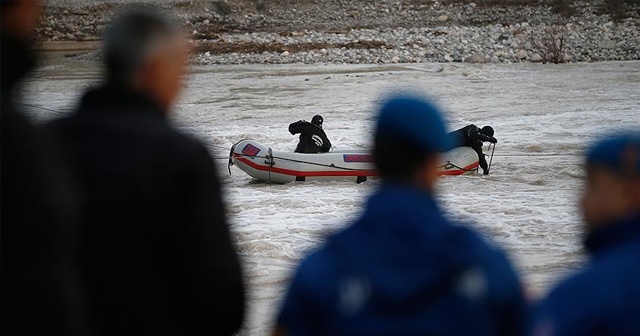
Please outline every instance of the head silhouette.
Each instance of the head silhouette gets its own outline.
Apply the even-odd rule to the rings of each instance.
[[[494,129],[492,127],[487,125],[488,126],[484,126],[481,130],[481,134],[482,133],[490,137],[493,137],[494,135]]]
[[[396,95],[387,99],[380,107],[374,135],[374,161],[378,172],[383,181],[392,181],[415,184],[431,191],[437,177],[438,155],[448,149],[450,140],[446,135],[446,126],[440,110],[434,103],[424,97],[412,95]],[[402,158],[402,164],[398,164],[398,158]]]
[[[137,91],[146,95],[166,110],[176,99],[182,86],[182,81],[186,68],[188,49],[179,27],[158,9],[146,8],[134,8],[124,12],[114,20],[105,35],[104,58],[108,79],[111,84],[121,85]]]
[[[323,117],[320,115],[316,115],[312,118],[311,123],[313,124],[321,128],[322,128],[323,121]]]

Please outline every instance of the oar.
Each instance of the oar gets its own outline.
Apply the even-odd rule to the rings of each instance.
[[[490,172],[491,164],[492,164],[492,160],[494,155],[496,145],[494,142],[493,147],[492,153],[491,155],[490,162],[487,169],[487,176]]]

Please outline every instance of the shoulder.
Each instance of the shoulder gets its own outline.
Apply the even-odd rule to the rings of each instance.
[[[169,153],[165,154],[170,158],[173,157],[178,161],[183,160],[183,168],[201,175],[204,174],[208,175],[216,172],[215,163],[214,165],[213,159],[208,149],[203,142],[190,135],[182,133],[178,131],[172,130],[172,136],[166,140],[170,143],[167,146]],[[216,174],[210,175],[217,178]]]
[[[447,236],[447,245],[456,247],[450,251],[454,258],[465,260],[464,262],[475,266],[485,274],[489,291],[499,298],[502,294],[507,295],[521,292],[521,286],[516,274],[509,260],[504,252],[483,237],[477,232],[466,225],[458,224],[454,225]]]
[[[578,332],[586,335],[586,331],[594,328],[594,325],[598,324],[595,319],[600,318],[599,307],[603,305],[599,301],[604,298],[597,292],[606,284],[602,282],[596,287],[596,279],[591,278],[593,273],[590,269],[581,272],[572,276],[553,289],[537,306],[534,322],[533,335],[568,335]]]
[[[76,114],[74,112],[74,114],[50,120],[42,126],[45,129],[51,131],[58,131],[66,127],[74,122],[76,118]]]
[[[331,257],[330,246],[325,245],[317,250],[310,253],[300,264],[296,273],[294,280],[304,287],[317,293],[323,293],[328,285],[333,282],[330,280],[337,278],[336,269]]]
[[[41,126],[42,129],[45,134],[61,145],[75,148],[78,144],[87,143],[89,138],[94,131],[84,132],[83,131],[76,114],[75,113],[70,115],[54,119]]]
[[[292,320],[302,319],[313,317],[308,315],[315,315],[320,312],[330,311],[336,299],[334,287],[338,277],[326,247],[324,247],[311,253],[301,261],[294,274],[288,289],[280,315],[279,322],[287,325],[293,323]]]
[[[312,300],[325,304],[329,304],[335,300],[335,287],[341,277],[341,266],[340,255],[343,251],[341,246],[353,239],[352,231],[355,229],[351,226],[343,230],[328,237],[326,241],[322,246],[308,254],[300,263],[298,267],[293,280],[298,290],[303,289],[307,296],[314,296]]]
[[[183,133],[183,132],[171,128],[169,132],[170,132],[170,136],[175,143],[188,150],[194,155],[202,156],[203,155],[208,156],[209,154],[208,150],[202,141],[198,139],[195,135]]]
[[[447,245],[452,247],[449,252],[452,256],[455,265],[458,265],[459,273],[455,283],[457,294],[470,300],[484,303],[492,313],[501,329],[508,334],[522,334],[527,327],[527,304],[523,287],[517,274],[505,253],[486,240],[478,233],[466,227],[455,227],[450,235]]]
[[[640,240],[636,242],[622,245],[614,249],[593,257],[591,262],[585,270],[577,274],[574,278],[579,284],[582,281],[593,286],[598,286],[603,283],[608,283],[619,288],[622,287],[627,287],[632,283],[640,283]],[[640,286],[635,286],[636,292],[640,291]]]
[[[328,140],[328,136],[327,138],[325,131],[321,128],[315,125],[311,125],[313,126],[313,132],[318,135],[322,137],[323,137],[324,140]]]
[[[640,287],[636,284],[640,283],[640,253],[639,248],[633,249],[619,249],[608,254],[594,259],[585,269],[569,277],[554,289],[550,293],[540,304],[538,308],[538,318],[543,321],[548,320],[561,335],[565,331],[573,332],[582,328],[617,328],[612,322],[624,316],[628,311],[640,311]],[[620,321],[624,324],[633,323],[633,320]]]
[[[591,262],[582,270],[567,279],[552,292],[551,296],[560,296],[573,293],[578,294],[581,292],[584,297],[585,290],[591,291],[591,296],[595,296],[598,291],[603,291],[609,293],[613,293],[614,287],[618,288],[626,283],[640,283],[640,244],[620,246],[620,247],[593,257]]]
[[[504,259],[504,254],[493,243],[487,240],[479,233],[470,227],[470,224],[466,223],[462,223],[452,222],[447,238],[452,243],[460,244],[462,246],[466,246],[466,250],[470,252],[480,260],[487,259]]]

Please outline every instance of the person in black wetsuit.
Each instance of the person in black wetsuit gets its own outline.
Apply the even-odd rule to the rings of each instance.
[[[293,123],[289,125],[289,132],[293,135],[300,133],[299,142],[294,152],[299,153],[314,153],[327,152],[331,149],[331,144],[324,131],[322,128],[323,118],[319,115],[315,115],[310,122],[302,120]]]
[[[457,147],[466,146],[473,148],[476,152],[478,154],[480,167],[483,169],[483,174],[488,175],[489,171],[485,156],[484,155],[482,150],[483,142],[487,141],[494,144],[497,143],[497,139],[493,137],[494,131],[491,126],[485,126],[481,129],[472,124],[447,134],[451,138],[452,147],[450,149]]]

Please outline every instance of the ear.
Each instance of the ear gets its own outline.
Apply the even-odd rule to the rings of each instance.
[[[440,156],[437,154],[431,154],[427,155],[420,165],[417,172],[418,176],[416,178],[421,187],[422,187],[429,191],[432,191],[438,178],[438,165]]]
[[[164,73],[166,70],[164,66],[167,62],[163,62],[163,55],[160,53],[154,53],[147,58],[136,74],[133,83],[134,88],[140,92],[146,95],[164,108],[168,108],[170,104],[168,101],[166,92],[167,84],[166,77]]]
[[[163,68],[164,63],[162,59],[164,56],[160,53],[154,53],[149,56],[146,62],[145,69],[150,78],[158,78],[158,76],[162,74]]]
[[[640,212],[640,177],[635,177],[637,178],[633,178],[627,183],[627,187],[629,188],[628,194],[634,205],[635,209],[636,212]]]

